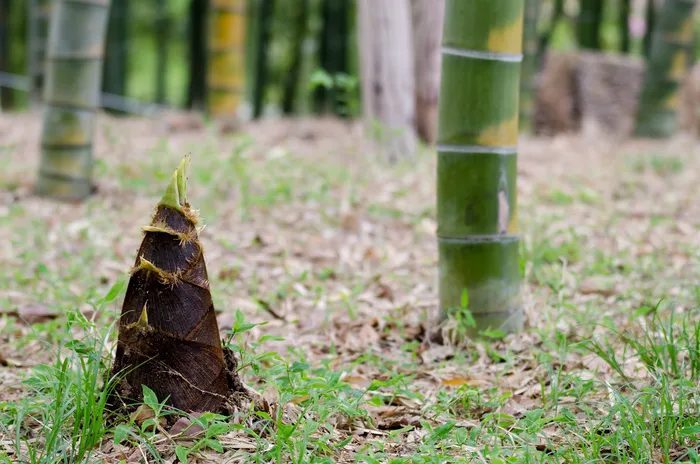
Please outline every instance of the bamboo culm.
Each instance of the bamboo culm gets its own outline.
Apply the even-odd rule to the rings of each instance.
[[[79,200],[88,196],[92,190],[93,141],[95,126],[95,114],[99,106],[104,46],[110,2],[106,0],[56,0],[51,18],[49,46],[47,52],[46,78],[43,91],[44,104],[41,143],[41,155],[38,179],[35,187],[38,194],[68,200]]]
[[[440,305],[444,320],[469,321],[459,317],[466,309],[473,319],[474,324],[462,324],[461,329],[472,335],[489,328],[508,332],[520,330],[523,325],[523,313],[520,295],[520,270],[516,191],[519,82],[522,46],[524,0],[447,0],[442,46],[443,50],[439,113],[437,180],[437,201]]]
[[[693,34],[693,28],[695,0],[666,0],[662,7],[653,33],[650,53],[645,73],[636,118],[635,135],[662,138],[671,136],[676,130],[681,82],[688,68],[689,48]]]

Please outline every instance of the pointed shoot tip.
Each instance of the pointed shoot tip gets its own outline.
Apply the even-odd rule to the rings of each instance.
[[[163,196],[158,204],[172,208],[178,210],[182,209],[179,192],[177,171],[175,171],[172,176],[170,182],[167,187],[165,191]]]
[[[190,160],[191,155],[188,153],[181,162],[177,170],[177,181],[181,204],[184,205],[187,200],[187,175],[189,170]]]
[[[190,154],[188,154],[181,162],[171,179],[159,204],[165,206],[181,211],[186,202],[187,180],[187,172],[189,168],[190,160]]]

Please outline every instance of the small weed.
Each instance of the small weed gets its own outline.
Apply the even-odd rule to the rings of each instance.
[[[642,155],[631,157],[626,160],[628,168],[637,173],[642,173],[646,171],[652,171],[657,175],[663,177],[667,177],[681,173],[685,167],[685,161],[678,156],[665,154],[654,153],[650,155]]]

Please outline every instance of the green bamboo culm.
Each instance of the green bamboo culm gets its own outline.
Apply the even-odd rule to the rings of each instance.
[[[41,143],[41,157],[36,190],[38,194],[66,200],[82,200],[91,193],[92,152],[96,114],[99,104],[105,39],[110,0],[56,0],[51,18],[43,99],[44,104]]]
[[[658,138],[670,137],[677,129],[677,112],[681,82],[687,69],[688,51],[693,32],[693,12],[696,0],[666,0],[661,8],[652,36],[651,48],[643,83],[636,116],[635,135]]]
[[[439,283],[440,305],[443,318],[461,320],[453,317],[466,307],[474,322],[461,327],[471,336],[487,328],[508,332],[520,330],[524,320],[520,292],[519,236],[517,232],[516,177],[520,64],[522,59],[522,32],[524,0],[447,0],[443,36],[443,54],[439,112],[437,180],[437,207],[439,255]]]

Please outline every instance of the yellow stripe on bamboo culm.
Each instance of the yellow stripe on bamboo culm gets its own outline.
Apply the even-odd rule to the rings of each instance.
[[[663,38],[667,41],[672,42],[689,42],[692,38],[692,34],[694,26],[693,15],[689,15],[685,20],[684,18],[682,25],[673,33],[668,34]]]
[[[679,107],[680,99],[680,91],[677,87],[676,89],[664,99],[662,106],[664,109],[676,111]]]
[[[489,52],[519,54],[522,52],[522,38],[523,20],[521,15],[511,23],[493,29],[489,32],[487,48]]]
[[[679,50],[673,55],[669,72],[669,76],[671,79],[678,80],[682,79],[686,72],[688,59],[687,58],[688,54],[686,50]]]
[[[510,234],[514,234],[518,232],[518,206],[517,201],[514,201],[515,204],[509,220],[508,223],[507,232]]]
[[[513,117],[500,123],[486,127],[477,138],[477,143],[486,146],[511,146],[516,145],[517,141],[519,127],[518,126],[518,113],[516,112]]]
[[[240,104],[241,98],[239,93],[222,93],[215,96],[211,96],[209,100],[209,108],[212,115],[224,115],[237,114]]]
[[[225,12],[218,12],[212,19],[212,39],[211,48],[217,50],[229,49],[231,48],[235,50],[241,48],[241,53],[243,52],[242,48],[245,43],[245,16],[240,14]]]

